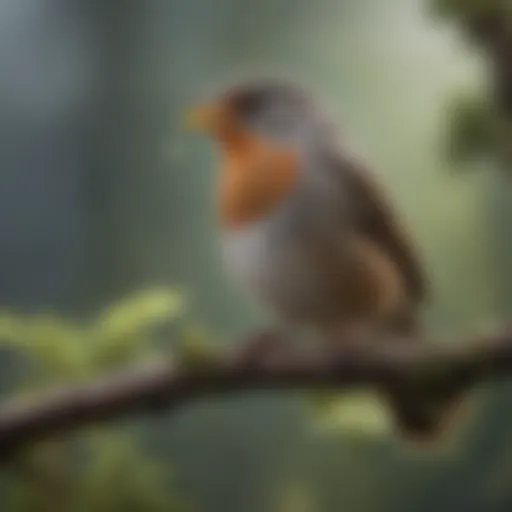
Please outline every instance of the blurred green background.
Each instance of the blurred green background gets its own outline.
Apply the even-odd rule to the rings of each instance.
[[[471,118],[488,97],[486,58],[464,40],[460,28],[468,7],[485,4],[452,0],[452,16],[438,16],[427,0],[122,0],[0,0],[0,112],[0,303],[5,309],[1,324],[4,396],[38,385],[74,381],[156,354],[167,358],[172,344],[158,341],[200,325],[217,340],[229,343],[264,324],[264,320],[222,272],[214,227],[212,147],[182,130],[182,118],[185,107],[211,87],[245,74],[276,74],[298,80],[320,97],[346,137],[372,164],[400,206],[421,249],[432,280],[433,295],[427,314],[429,328],[435,333],[460,334],[494,327],[512,308],[510,204],[502,162],[493,154],[454,158],[486,139],[481,120]],[[512,393],[504,384],[483,391],[475,412],[441,455],[406,451],[385,430],[364,427],[372,410],[329,430],[318,428],[294,393],[255,394],[197,404],[178,413],[128,421],[40,447],[4,471],[0,509],[8,511],[150,511],[244,512],[509,511],[512,506],[509,473],[512,463],[511,415]],[[134,304],[116,302],[142,290],[152,289]],[[175,293],[186,294],[187,313],[178,313]],[[102,330],[114,322],[114,333]]]

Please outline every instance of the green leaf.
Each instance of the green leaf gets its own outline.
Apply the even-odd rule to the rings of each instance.
[[[16,346],[22,348],[27,344],[27,336],[26,321],[20,317],[4,310],[0,315],[0,343],[5,346]]]
[[[108,308],[100,318],[96,326],[96,336],[102,340],[120,339],[134,336],[147,329],[174,319],[184,311],[184,300],[182,294],[167,290],[150,290],[119,302]]]
[[[155,289],[144,292],[119,302],[108,308],[100,317],[89,333],[90,342],[93,347],[92,357],[98,369],[106,369],[128,363],[150,354],[155,349],[151,342],[151,331],[164,324],[171,322],[181,315],[184,309],[183,295],[175,291]]]
[[[379,437],[389,434],[392,429],[392,423],[390,415],[383,403],[374,393],[361,391],[341,394],[334,391],[314,396],[318,401],[314,402],[315,408],[313,419],[314,425],[320,432],[329,433],[347,433],[363,437]]]
[[[448,114],[450,121],[448,137],[447,156],[456,163],[463,163],[473,158],[493,154],[497,148],[501,127],[498,119],[491,105],[477,96],[469,95],[455,100],[449,105]]]
[[[208,369],[214,367],[218,364],[221,352],[220,345],[213,340],[211,335],[205,330],[199,327],[189,327],[183,333],[178,353],[179,360],[187,368],[194,370]]]

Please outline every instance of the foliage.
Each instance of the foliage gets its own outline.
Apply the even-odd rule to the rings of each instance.
[[[454,16],[458,18],[464,18],[477,16],[484,12],[487,12],[491,9],[505,5],[508,0],[431,0],[430,6],[433,14],[444,17],[450,17]]]
[[[218,362],[219,352],[219,344],[214,341],[211,333],[207,332],[203,329],[194,326],[184,330],[181,337],[181,341],[178,352],[178,356],[182,364],[191,369],[199,370],[210,367]]]
[[[452,99],[447,111],[449,131],[447,135],[447,156],[456,164],[466,164],[472,159],[489,159],[496,163],[509,162],[510,123],[496,105],[496,99],[492,91],[502,84],[490,83],[490,91],[481,91],[476,93],[462,94],[458,97]],[[453,18],[458,25],[464,29],[472,40],[475,33],[480,33],[481,26],[486,27],[486,13],[492,13],[510,17],[510,0],[432,0],[429,5],[435,13],[441,16]],[[492,65],[492,58],[484,54],[484,59]],[[485,30],[493,30],[492,23]],[[510,30],[508,19],[505,30]]]
[[[367,391],[341,393],[335,390],[330,391],[310,392],[308,405],[312,406],[314,425],[319,432],[335,434],[349,434],[354,437],[367,438],[379,438],[391,434],[391,418],[390,413],[374,393]]]
[[[183,510],[184,506],[168,490],[167,469],[150,457],[139,443],[132,428],[115,426],[91,429],[78,439],[63,439],[45,443],[24,454],[14,462],[8,476],[8,488],[10,495],[10,511],[59,511],[86,512],[171,511]],[[183,299],[178,293],[164,290],[151,290],[109,306],[91,325],[79,325],[50,315],[26,316],[5,312],[0,315],[0,346],[27,360],[26,371],[17,385],[24,391],[17,399],[46,387],[82,381],[100,373],[161,353],[154,341],[156,329],[177,321],[183,310]]]
[[[455,98],[449,106],[448,113],[450,124],[450,129],[447,139],[447,153],[449,158],[456,163],[465,163],[474,158],[496,155],[499,147],[501,127],[497,116],[493,108],[484,99],[471,95],[472,96]]]
[[[292,481],[286,485],[284,485],[279,497],[276,512],[315,512],[317,509],[313,499],[311,490],[307,488],[304,482],[296,482]]]

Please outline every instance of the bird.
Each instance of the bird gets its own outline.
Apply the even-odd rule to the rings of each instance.
[[[420,318],[429,294],[428,278],[411,237],[384,186],[341,137],[338,128],[312,94],[297,83],[280,79],[262,78],[237,82],[218,91],[194,105],[188,116],[189,127],[207,133],[217,148],[217,165],[216,206],[222,255],[226,268],[248,295],[261,303],[284,325],[314,332],[334,350],[341,339],[361,340],[364,333],[378,333],[410,339],[422,329]],[[405,438],[423,441],[437,438],[451,405],[445,396],[428,401],[409,389],[395,389],[385,395],[393,411],[398,432]]]

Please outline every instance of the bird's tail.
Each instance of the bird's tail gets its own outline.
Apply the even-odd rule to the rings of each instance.
[[[405,440],[423,444],[440,440],[448,429],[454,417],[462,398],[459,392],[452,392],[433,395],[432,393],[410,388],[406,389],[400,389],[386,390],[387,402],[391,408],[398,435]]]
[[[384,387],[384,397],[390,407],[398,434],[403,439],[423,444],[440,440],[447,431],[459,409],[464,397],[463,393],[459,390],[449,390],[431,387],[427,389],[419,380],[407,383],[407,387],[402,383]],[[401,336],[407,341],[420,341],[423,330],[416,317],[412,315],[405,318],[401,318],[395,326],[394,332]]]

